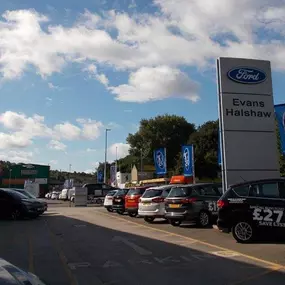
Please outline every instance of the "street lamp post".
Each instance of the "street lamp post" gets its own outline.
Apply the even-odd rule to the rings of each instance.
[[[11,185],[11,177],[12,169],[9,169],[9,173],[10,171],[9,176],[9,189]]]
[[[108,131],[111,131],[111,129],[106,128],[105,131],[105,156],[104,171],[104,183],[106,183],[107,179],[106,181],[107,171],[107,135]]]

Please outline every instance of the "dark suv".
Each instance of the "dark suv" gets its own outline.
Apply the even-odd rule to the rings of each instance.
[[[218,216],[217,225],[220,230],[226,232],[232,231],[233,236],[239,243],[245,243],[253,241],[258,231],[262,229],[268,229],[268,230],[285,228],[285,217],[284,213],[285,209],[285,179],[278,178],[276,179],[269,179],[250,181],[232,185],[229,188],[222,196],[218,202]]]
[[[165,216],[173,226],[179,226],[182,221],[192,221],[196,222],[200,226],[205,227],[209,226],[213,219],[213,218],[217,217],[217,201],[221,195],[221,184],[213,183],[201,183],[197,184],[193,184],[185,185],[177,187],[174,186],[165,200]]]
[[[119,214],[124,214],[125,210],[125,197],[127,194],[129,190],[130,189],[120,189],[113,197],[113,203],[112,207],[114,211],[115,211]]]

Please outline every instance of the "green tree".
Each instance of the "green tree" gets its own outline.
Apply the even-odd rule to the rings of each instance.
[[[205,123],[198,128],[196,132],[191,135],[188,142],[194,145],[195,169],[195,173],[197,177],[202,178],[209,178],[213,179],[217,177],[217,171],[219,170],[218,161],[218,156],[217,152],[218,148],[218,130],[219,126],[218,121],[209,121]]]
[[[144,119],[140,121],[140,126],[138,131],[134,134],[128,134],[127,141],[130,145],[130,154],[135,157],[136,157],[138,161],[141,156],[143,157],[144,163],[151,164],[153,163],[153,153],[154,149],[161,147],[166,147],[167,151],[167,166],[170,171],[176,166],[176,158],[177,154],[181,151],[181,146],[186,143],[190,135],[195,132],[195,128],[194,124],[187,122],[185,118],[180,116],[166,114],[149,119]]]

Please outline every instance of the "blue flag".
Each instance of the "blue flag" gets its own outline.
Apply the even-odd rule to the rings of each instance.
[[[281,150],[284,156],[285,154],[285,104],[274,105],[275,111],[275,113],[278,124],[280,134]]]
[[[97,173],[97,181],[98,183],[102,183],[104,180],[104,176],[103,171],[99,170]]]
[[[184,176],[194,176],[194,149],[193,145],[184,145],[186,146],[182,146],[182,156],[183,168],[183,172]]]
[[[159,148],[154,151],[154,163],[156,171],[156,174],[165,174],[167,173],[166,160],[166,148]]]

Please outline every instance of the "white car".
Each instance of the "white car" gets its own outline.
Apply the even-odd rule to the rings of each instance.
[[[51,200],[55,200],[59,198],[59,193],[54,191],[55,192],[52,192],[51,196]]]
[[[112,205],[113,207],[113,196],[119,191],[117,190],[113,190],[109,191],[105,197],[104,202],[104,207],[108,210],[106,211],[113,212]]]
[[[176,186],[180,186],[176,184],[174,185],[167,185],[148,188],[144,193],[140,199],[139,202],[138,215],[144,217],[145,221],[149,223],[153,222],[155,218],[164,218],[165,216],[165,204],[164,200],[168,195],[172,187]]]

